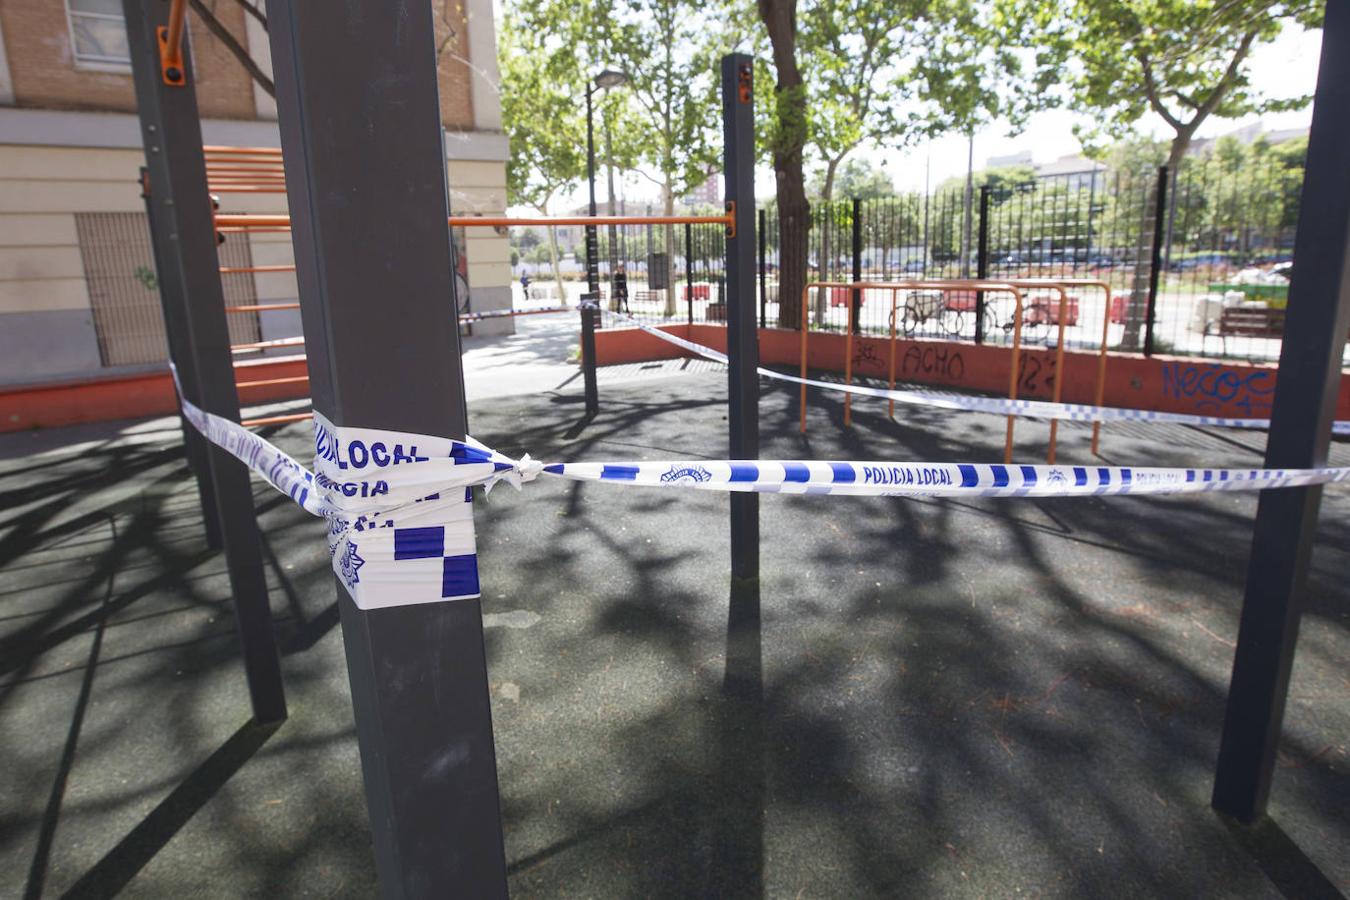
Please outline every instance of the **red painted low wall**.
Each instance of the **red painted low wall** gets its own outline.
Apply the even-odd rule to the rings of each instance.
[[[1229,417],[1269,417],[1274,392],[1277,366],[1211,362],[1189,358],[1109,353],[1104,404],[1108,406]],[[1010,348],[935,340],[899,340],[895,342],[896,380],[1006,395],[1009,387]],[[604,329],[596,332],[597,362],[602,365],[691,356],[685,351],[637,329]],[[1022,398],[1051,399],[1059,373],[1054,350],[1022,350],[1017,394]],[[1063,402],[1094,403],[1098,361],[1096,352],[1065,351]],[[800,332],[776,329],[759,329],[761,364],[797,368],[800,363]],[[887,378],[892,342],[878,338],[854,338],[852,351],[854,375]],[[811,334],[808,345],[808,366],[811,371],[844,372],[846,336],[828,332]],[[693,324],[666,327],[670,333],[724,352],[727,329],[715,325]],[[1342,374],[1336,419],[1350,420],[1350,375]]]
[[[177,399],[168,368],[159,371],[100,379],[15,387],[0,389],[0,432],[53,427],[81,423],[148,417],[177,412]],[[249,382],[307,376],[307,363],[302,356],[243,362],[235,368],[237,382]],[[307,381],[239,388],[241,405],[251,405],[307,397],[310,391]]]

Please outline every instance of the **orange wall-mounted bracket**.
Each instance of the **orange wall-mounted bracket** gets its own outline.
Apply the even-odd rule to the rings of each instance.
[[[167,26],[159,26],[156,31],[163,80],[166,85],[181,87],[186,85],[186,77],[182,45],[185,26],[186,0],[172,0]]]

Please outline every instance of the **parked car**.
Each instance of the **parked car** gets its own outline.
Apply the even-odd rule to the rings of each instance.
[[[1228,253],[1212,252],[1210,253],[1200,253],[1184,258],[1171,261],[1170,268],[1174,271],[1188,271],[1208,266],[1230,265],[1234,260]]]

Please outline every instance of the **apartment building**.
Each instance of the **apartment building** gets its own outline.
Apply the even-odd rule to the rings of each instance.
[[[0,386],[86,379],[162,367],[167,356],[145,213],[137,177],[143,160],[121,0],[0,0]],[[505,213],[507,140],[502,132],[491,0],[435,0],[441,106],[451,207],[457,215]],[[206,144],[279,147],[275,104],[226,45],[189,12],[188,32]],[[454,235],[467,264],[468,302],[475,311],[510,307],[509,247],[506,236],[491,229],[466,229]],[[246,305],[293,301],[298,293],[293,272],[223,274],[227,302]],[[289,233],[231,236],[219,251],[223,267],[249,267],[293,262]],[[266,74],[272,70],[265,27],[236,3],[206,1],[219,21]],[[298,312],[231,313],[230,327],[238,342],[300,335]],[[220,194],[223,212],[285,213],[285,194]],[[475,325],[477,332],[511,331],[510,319]],[[448,297],[445,314],[455,314]]]

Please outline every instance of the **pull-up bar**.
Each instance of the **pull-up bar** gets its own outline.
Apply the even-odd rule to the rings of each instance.
[[[518,217],[452,216],[448,218],[449,227],[541,227],[651,225],[703,224],[719,224],[728,229],[728,236],[734,237],[734,207],[721,215],[665,216],[620,216]],[[259,228],[290,228],[290,215],[240,214],[220,214],[215,217],[217,227],[246,229]]]

